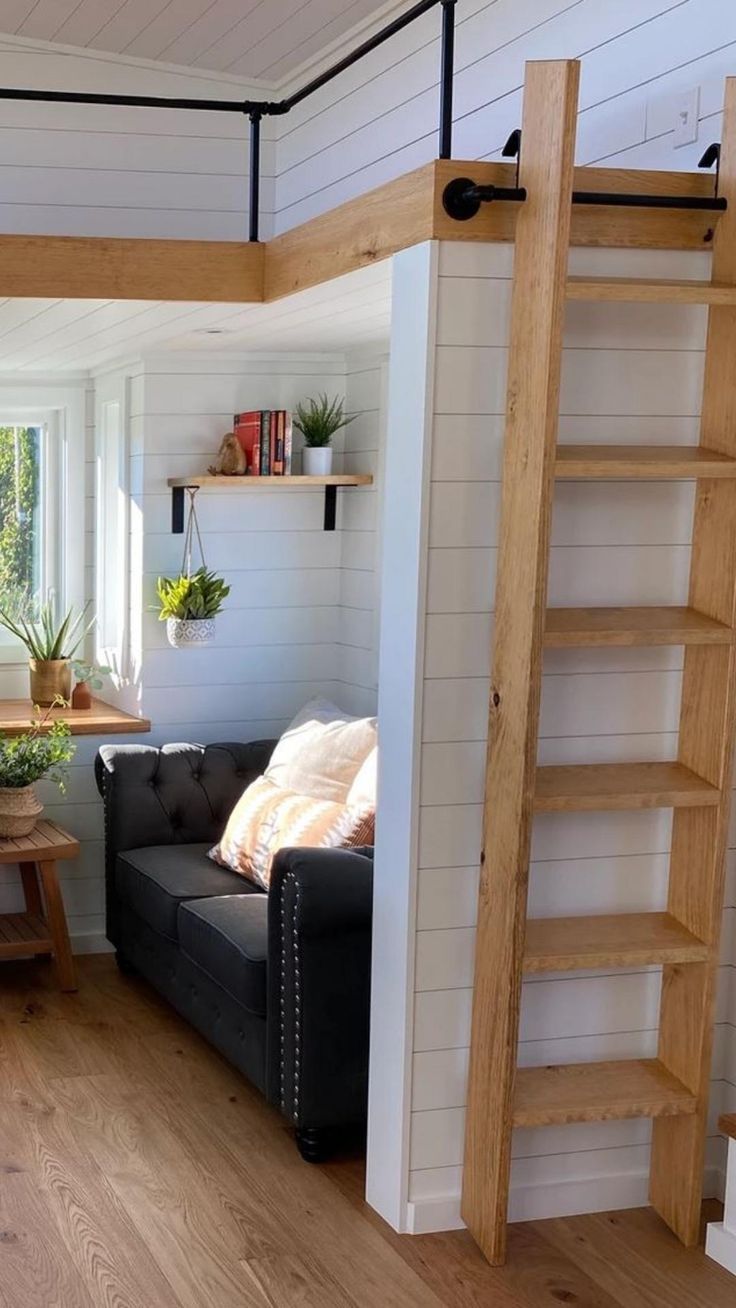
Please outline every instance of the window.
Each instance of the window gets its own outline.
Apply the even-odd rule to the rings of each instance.
[[[85,450],[84,397],[82,390],[43,395],[43,403],[33,406],[34,383],[25,388],[0,386],[0,603],[14,608],[23,596],[54,594],[59,611],[84,603],[84,528]],[[0,663],[25,663],[25,650],[4,628],[0,628]]]
[[[120,677],[128,672],[129,538],[128,412],[129,408],[128,377],[122,372],[97,378],[95,422],[96,441],[95,464],[97,517],[96,522],[96,655],[100,662],[112,667]]]

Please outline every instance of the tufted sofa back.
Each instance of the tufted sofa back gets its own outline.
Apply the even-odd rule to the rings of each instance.
[[[114,943],[115,896],[114,872],[117,855],[132,848],[217,841],[233,807],[248,783],[264,771],[274,747],[273,739],[246,743],[226,743],[209,745],[173,744],[160,748],[138,745],[103,745],[95,761],[95,777],[105,806],[105,830],[108,934]]]

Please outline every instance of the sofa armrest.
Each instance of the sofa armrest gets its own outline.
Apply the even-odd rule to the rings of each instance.
[[[217,841],[233,807],[247,785],[266,768],[275,743],[269,740],[244,743],[228,743],[208,745],[174,744],[159,748],[142,745],[105,745],[99,751],[95,761],[96,782],[104,801],[105,827],[108,937],[116,944],[114,870],[118,854],[137,847]]]
[[[367,1106],[370,993],[372,893],[373,858],[351,850],[302,848],[281,850],[274,861],[269,894],[268,923],[268,1095],[298,1130],[344,1127],[365,1121]]]

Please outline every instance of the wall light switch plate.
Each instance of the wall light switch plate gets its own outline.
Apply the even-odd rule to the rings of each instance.
[[[698,123],[700,88],[696,87],[679,96],[674,105],[674,128],[673,147],[677,148],[698,141]]]

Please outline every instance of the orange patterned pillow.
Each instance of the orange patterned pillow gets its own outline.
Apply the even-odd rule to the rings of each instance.
[[[220,842],[209,852],[212,859],[268,889],[274,855],[283,847],[346,847],[373,843],[375,813],[373,807],[355,806],[310,797],[279,787],[265,777],[260,777],[247,787],[231,814]]]

